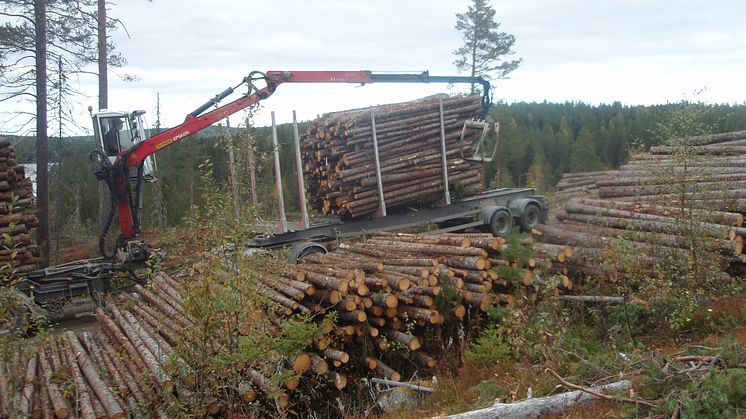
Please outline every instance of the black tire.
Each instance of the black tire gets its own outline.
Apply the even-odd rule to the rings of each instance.
[[[303,242],[297,242],[293,244],[290,249],[290,253],[287,261],[291,264],[296,264],[300,262],[304,258],[310,255],[321,253],[319,254],[327,253],[326,247],[319,243],[307,241]]]
[[[542,222],[542,218],[541,209],[535,204],[528,204],[525,208],[523,213],[520,218],[520,224],[522,231],[527,232],[531,232],[534,227]]]
[[[490,219],[490,222],[488,226],[490,232],[494,235],[502,237],[507,235],[511,232],[513,225],[513,218],[507,210],[501,209],[494,212]]]
[[[319,254],[328,253],[321,247],[317,246],[313,246],[308,248],[299,253],[297,260],[301,261],[306,257],[313,254]]]

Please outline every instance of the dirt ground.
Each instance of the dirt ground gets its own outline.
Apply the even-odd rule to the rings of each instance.
[[[70,330],[78,332],[95,332],[101,330],[101,327],[95,316],[91,315],[86,315],[79,318],[72,318],[63,320],[52,324],[52,335],[62,335],[65,331]]]

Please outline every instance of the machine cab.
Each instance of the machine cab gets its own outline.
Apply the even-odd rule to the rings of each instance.
[[[113,163],[120,152],[148,139],[144,118],[145,111],[135,111],[130,113],[102,110],[92,115],[95,136],[98,144]],[[155,166],[155,156],[149,156],[143,163],[143,177],[146,182],[152,182],[156,180],[154,172]],[[133,167],[130,171],[130,180],[137,180],[137,169]]]

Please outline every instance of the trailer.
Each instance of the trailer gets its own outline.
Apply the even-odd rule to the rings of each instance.
[[[292,264],[312,253],[325,253],[327,249],[324,243],[349,239],[363,239],[377,232],[412,228],[437,226],[431,233],[455,232],[475,228],[490,232],[497,236],[507,235],[515,225],[519,225],[523,231],[530,232],[535,225],[545,222],[549,216],[545,198],[536,194],[533,188],[502,188],[487,191],[474,196],[453,200],[450,196],[442,102],[440,106],[441,131],[440,142],[443,183],[443,196],[439,204],[429,208],[407,208],[387,209],[384,197],[385,186],[381,179],[375,121],[371,108],[373,146],[379,205],[379,209],[373,218],[345,220],[336,218],[326,218],[310,223],[307,209],[297,121],[293,112],[293,127],[296,171],[301,213],[301,218],[295,229],[290,229],[286,218],[279,158],[277,132],[272,111],[272,129],[274,153],[275,188],[280,218],[276,224],[277,234],[252,239],[248,244],[249,248],[272,249],[287,247],[291,249],[289,259]],[[499,124],[471,120],[465,122],[461,134],[460,144],[461,156],[464,160],[486,163],[493,160],[498,149]],[[463,143],[468,130],[478,130],[479,136],[476,147],[470,148]],[[486,150],[485,139],[493,129],[496,136],[495,144],[491,151]]]
[[[368,236],[377,232],[438,225],[429,233],[439,233],[461,231],[472,228],[482,229],[498,236],[507,235],[516,224],[524,231],[530,232],[532,227],[545,221],[548,213],[545,197],[536,195],[532,188],[502,188],[488,191],[481,194],[454,201],[449,204],[422,209],[408,209],[372,219],[354,220],[327,219],[312,225],[308,228],[285,232],[268,237],[259,237],[250,241],[249,247],[271,249],[286,247],[291,247],[290,262],[294,263],[305,256],[314,253],[324,253],[328,250],[323,243],[348,239],[364,239]]]

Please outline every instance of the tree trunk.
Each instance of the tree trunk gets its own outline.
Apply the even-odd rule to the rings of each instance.
[[[20,400],[19,401],[19,413],[25,416],[31,412],[31,410],[34,392],[34,384],[36,376],[37,362],[37,356],[35,355],[30,357],[27,363],[25,378],[23,382],[23,387]]]
[[[125,412],[116,400],[116,399],[109,389],[108,385],[102,380],[98,372],[85,351],[74,332],[68,331],[64,333],[67,340],[81,370],[85,376],[91,388],[101,402],[108,416],[116,419],[125,417]]]
[[[72,378],[75,385],[75,398],[77,402],[80,413],[80,417],[87,419],[97,419],[91,398],[96,397],[90,393],[89,388],[77,362],[74,350],[70,346],[63,343],[63,345],[66,349],[66,356],[72,372]]]
[[[34,0],[35,42],[35,53],[36,65],[35,69],[36,97],[36,163],[37,207],[39,224],[37,228],[37,242],[40,250],[42,266],[49,266],[49,247],[48,166],[47,96],[47,37],[46,14],[47,0]]]
[[[68,417],[69,409],[60,390],[53,376],[53,371],[48,362],[45,349],[42,347],[39,352],[39,358],[42,375],[53,407],[55,416],[58,418],[64,418]]]
[[[586,405],[600,400],[585,392],[578,390],[556,395],[510,403],[498,403],[490,407],[445,417],[444,419],[476,419],[511,418],[542,417],[551,415],[568,410],[574,407]],[[610,392],[621,392],[632,388],[632,383],[626,379],[604,386],[592,387],[593,390],[606,394]]]
[[[614,209],[631,212],[648,214],[669,217],[684,217],[689,216],[688,211],[693,216],[701,220],[713,223],[739,227],[744,223],[744,214],[736,212],[727,212],[710,210],[684,209],[671,206],[665,206],[649,204],[621,202],[596,199],[581,199],[575,201],[581,204],[605,209]]]

